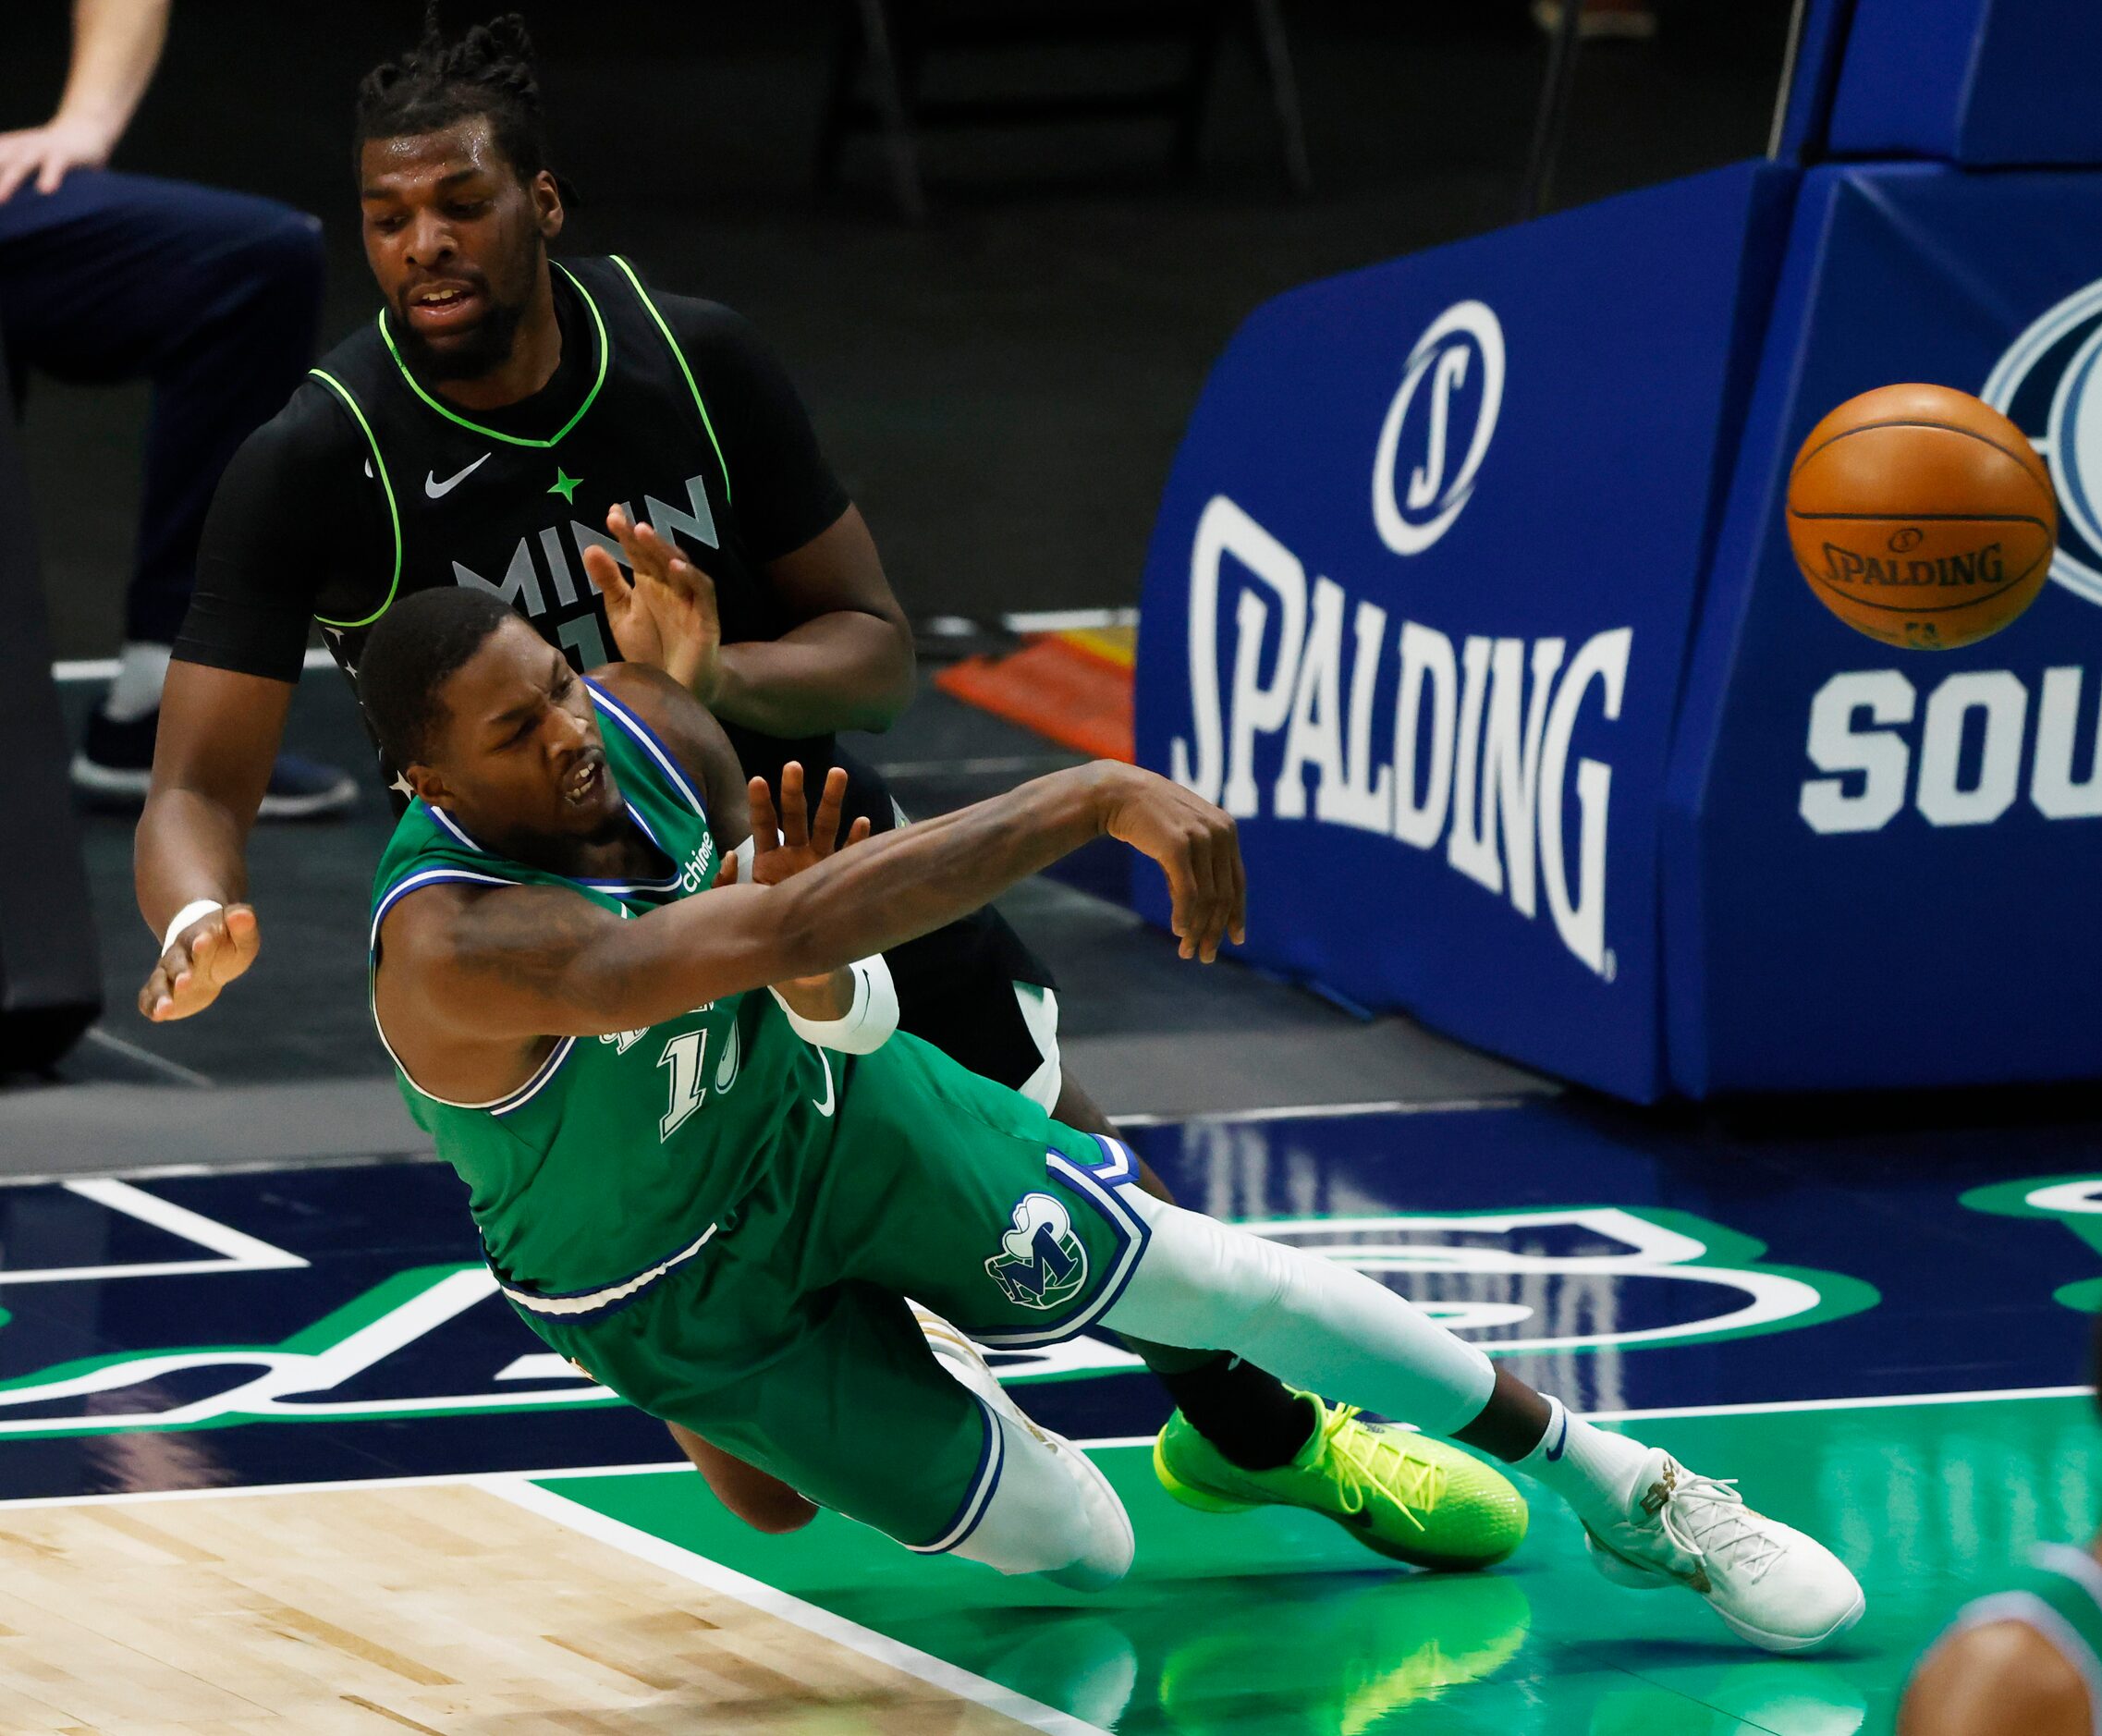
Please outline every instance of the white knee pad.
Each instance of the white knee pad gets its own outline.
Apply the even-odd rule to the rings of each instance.
[[[942,1317],[913,1302],[913,1314],[939,1363],[983,1402],[995,1431],[977,1517],[965,1514],[960,1537],[921,1549],[951,1553],[989,1565],[1005,1573],[1038,1573],[1075,1590],[1097,1590],[1124,1577],[1133,1558],[1134,1541],[1128,1515],[1102,1473],[1072,1444],[1031,1422],[1000,1385],[976,1347]]]
[[[1094,1590],[1118,1582],[1130,1570],[1134,1546],[1129,1517],[1101,1473],[1079,1450],[1062,1439],[989,1408],[996,1432],[992,1486],[976,1523],[947,1552],[986,1564],[1006,1574],[1036,1573],[1073,1589]]]
[[[1495,1385],[1494,1368],[1485,1354],[1425,1316],[1405,1299],[1361,1272],[1164,1203],[1126,1185],[1119,1194],[1148,1223],[1148,1242],[1125,1291],[1103,1317],[1103,1324],[1136,1338],[1172,1346],[1231,1351],[1302,1388],[1449,1436],[1479,1414]]]

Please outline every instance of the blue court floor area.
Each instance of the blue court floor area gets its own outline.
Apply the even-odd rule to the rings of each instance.
[[[1799,1736],[1886,1728],[1905,1668],[1942,1619],[2040,1541],[2086,1542],[2101,1514],[2102,1437],[2084,1392],[2102,1234],[2102,1123],[1954,1125],[1817,1135],[1668,1123],[1566,1096],[1403,1113],[1271,1114],[1131,1127],[1130,1136],[1186,1202],[1372,1272],[1571,1404],[1656,1441],[1831,1544],[1867,1583],[1870,1616],[1838,1649],[1797,1663],[1744,1652],[1693,1598],[1631,1596],[1595,1579],[1563,1515],[1538,1498],[1533,1537],[1507,1567],[1482,1576],[1435,1578],[1380,1560],[1320,1519],[1287,1510],[1218,1518],[1177,1509],[1153,1486],[1145,1444],[1167,1409],[1152,1380],[1106,1340],[995,1360],[1043,1423],[1091,1444],[1127,1497],[1141,1541],[1133,1579],[1094,1603],[907,1555],[830,1514],[791,1539],[744,1533],[675,1461],[664,1433],[546,1352],[495,1293],[452,1172],[428,1160],[81,1180],[0,1186],[0,1499],[52,1501],[124,1491],[532,1473],[548,1491],[1057,1710],[1076,1727],[1125,1731],[1760,1731]]]

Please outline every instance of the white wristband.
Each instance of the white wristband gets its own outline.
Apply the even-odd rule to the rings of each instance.
[[[771,991],[783,1009],[792,1029],[808,1042],[841,1053],[867,1054],[882,1046],[897,1030],[899,1009],[893,982],[885,959],[879,954],[849,965],[855,980],[854,1000],[847,1014],[834,1021],[814,1021],[798,1014],[776,990]]]
[[[181,932],[206,914],[225,908],[220,900],[201,898],[186,904],[174,917],[164,933],[161,950],[164,955],[171,947]]]

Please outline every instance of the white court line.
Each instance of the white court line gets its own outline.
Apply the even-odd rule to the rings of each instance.
[[[76,1180],[99,1179],[138,1181],[203,1177],[219,1177],[343,1168],[385,1167],[401,1164],[429,1164],[442,1161],[433,1149],[254,1158],[231,1162],[187,1162],[153,1166],[140,1166],[98,1172],[92,1169],[43,1174],[0,1175],[0,1188],[61,1185]]]
[[[104,1493],[90,1495],[0,1498],[0,1511],[224,1498],[376,1488],[444,1486],[482,1483],[495,1476],[531,1483],[556,1480],[692,1472],[684,1459],[655,1463],[554,1468],[495,1473],[480,1472]],[[1773,1401],[1579,1413],[1595,1422],[1959,1404],[2093,1397],[2093,1389],[2084,1385],[1788,1401]],[[1075,1444],[1090,1450],[1152,1447],[1154,1436],[1079,1439]]]
[[[208,1076],[160,1056],[128,1039],[116,1035],[97,1025],[91,1025],[84,1033],[86,1038],[153,1070],[157,1070],[183,1083],[199,1088],[213,1088],[214,1082]]]
[[[1267,1121],[1290,1119],[1335,1119],[1386,1114],[1405,1115],[1481,1111],[1520,1106],[1556,1094],[1544,1092],[1535,1094],[1426,1100],[1390,1099],[1188,1113],[1155,1114],[1147,1113],[1112,1114],[1107,1119],[1118,1127],[1144,1127],[1234,1121]]]
[[[2078,1385],[1884,1397],[1839,1398],[1794,1401],[1775,1401],[1674,1407],[1583,1413],[1592,1421],[1618,1421],[1651,1418],[1665,1419],[1953,1404],[2093,1396],[2094,1388]]]
[[[1257,1122],[1293,1119],[1335,1119],[1381,1114],[1412,1115],[1497,1110],[1546,1100],[1554,1091],[1518,1095],[1413,1101],[1399,1099],[1291,1106],[1194,1113],[1112,1115],[1108,1118],[1117,1127],[1148,1127],[1240,1121]],[[126,1167],[99,1173],[108,1178],[133,1180],[251,1174],[274,1171],[439,1162],[434,1151],[426,1149],[395,1152],[328,1154],[306,1157],[247,1159],[235,1163],[186,1163]],[[0,1188],[54,1185],[96,1173],[77,1171],[47,1174],[0,1175]]]
[[[0,1265],[0,1287],[28,1284],[305,1268],[308,1260],[180,1206],[143,1192],[125,1181],[106,1179],[67,1179],[58,1185],[111,1211],[136,1218],[211,1252],[216,1258],[149,1261],[60,1267],[9,1269]]]
[[[308,1266],[308,1260],[193,1211],[141,1191],[118,1179],[71,1180],[63,1184],[67,1191],[209,1249],[248,1270],[298,1269]]]
[[[1083,608],[1078,609],[1012,613],[1000,617],[1001,627],[1017,633],[1048,632],[1135,627],[1139,618],[1136,608]],[[53,680],[63,683],[114,680],[119,662],[115,658],[58,659],[50,666]],[[324,648],[312,648],[303,653],[302,670],[336,667],[333,657]],[[973,623],[959,621],[966,628]]]
[[[115,658],[56,660],[51,666],[53,680],[59,682],[109,681],[116,678],[119,662]],[[325,649],[314,648],[304,652],[301,669],[310,670],[336,666],[330,654]]]
[[[1989,1389],[1949,1393],[1862,1397],[1790,1401],[1769,1401],[1583,1412],[1574,1413],[1591,1422],[1612,1422],[1925,1406],[2093,1396],[2094,1388],[2083,1386]],[[1075,1443],[1089,1449],[1151,1448],[1155,1436],[1148,1436],[1093,1438]]]
[[[485,1476],[474,1485],[519,1507],[937,1688],[1052,1736],[1109,1736],[1103,1729],[848,1620],[516,1476]]]
[[[1002,626],[1016,633],[1049,632],[1136,627],[1140,613],[1136,607],[1104,608],[1098,607],[1008,613],[1000,617]]]

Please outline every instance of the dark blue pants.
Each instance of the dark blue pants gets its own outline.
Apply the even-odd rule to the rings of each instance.
[[[222,471],[245,436],[282,408],[313,356],[324,270],[319,220],[267,200],[177,182],[101,171],[76,171],[50,196],[26,186],[0,206],[0,327],[18,400],[27,366],[69,383],[98,384],[148,378],[153,385],[136,566],[127,598],[126,639],[170,644],[186,614],[202,522]]]

